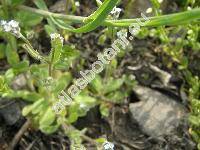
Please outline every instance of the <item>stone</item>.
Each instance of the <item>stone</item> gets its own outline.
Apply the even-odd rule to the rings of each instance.
[[[2,117],[6,124],[7,125],[13,125],[20,119],[22,115],[21,116],[21,111],[19,103],[15,102],[17,101],[5,99],[0,99],[0,117]]]
[[[183,119],[186,115],[187,114],[185,108],[181,104],[177,102],[173,99],[155,90],[153,90],[149,88],[140,86],[135,86],[134,91],[139,99],[142,101],[138,101],[140,102],[130,104],[129,108],[132,118],[136,120],[140,126],[143,131],[144,132],[148,135],[156,138],[161,137],[165,135],[169,135],[174,132],[180,123],[181,119]]]
[[[27,87],[26,88],[27,81],[24,75],[23,74],[19,74],[19,75],[15,77],[11,84],[11,86],[13,90],[17,90],[26,89]]]

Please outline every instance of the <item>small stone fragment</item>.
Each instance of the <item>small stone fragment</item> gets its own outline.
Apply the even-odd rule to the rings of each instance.
[[[21,75],[16,76],[14,80],[13,80],[11,85],[12,89],[17,90],[25,89],[26,87],[27,82],[25,76],[23,74],[19,74]]]
[[[4,100],[0,99],[0,107],[1,105],[0,111],[0,115],[5,121],[7,125],[12,125],[16,123],[21,117],[22,116],[21,114],[21,110],[19,104],[10,100],[11,101],[7,100]]]
[[[131,113],[131,115],[139,124],[144,132],[150,136],[158,138],[159,136],[168,135],[174,132],[182,119],[183,119],[186,114],[186,112],[183,106],[171,98],[159,92],[146,87],[138,86],[136,86],[134,90],[134,91],[138,97],[141,101],[139,102],[130,104],[129,108]]]

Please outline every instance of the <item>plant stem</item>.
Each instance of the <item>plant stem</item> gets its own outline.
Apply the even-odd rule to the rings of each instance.
[[[177,25],[181,25],[185,23],[188,23],[192,21],[198,21],[196,20],[200,19],[200,8],[196,8],[196,9],[191,10],[178,13],[171,14],[153,17],[149,17],[150,21],[144,25],[147,27],[154,27],[167,25],[170,26]],[[84,21],[87,17],[78,16],[70,15],[66,15],[62,14],[54,13],[47,11],[39,9],[29,7],[27,6],[21,5],[16,7],[18,8],[16,9],[28,11],[39,15],[47,18],[51,16],[55,18],[64,20],[69,21],[73,23],[84,23]],[[132,23],[136,23],[137,22],[136,20],[137,18],[133,19],[129,19],[113,20],[107,19],[101,24],[104,26],[123,27],[129,27]],[[142,21],[144,21],[144,19],[142,18],[138,18]]]
[[[50,61],[49,66],[49,75],[51,78],[52,74],[52,63]]]
[[[74,126],[65,124],[64,122],[62,125],[62,129],[64,130],[64,133],[65,131],[68,135],[69,131],[73,130],[77,130]],[[84,134],[81,134],[81,138],[85,139],[84,140],[89,142],[94,145],[97,145],[97,142],[93,139],[89,137]]]
[[[76,23],[83,23],[83,20],[88,17],[75,16],[71,15],[66,15],[62,14],[54,13],[40,9],[32,8],[27,6],[21,5],[17,7],[17,9],[22,10],[28,11],[42,16],[44,17],[48,17],[51,16],[58,19],[61,19],[69,21]]]
[[[52,76],[53,67],[52,69],[53,66],[52,66],[54,58],[55,50],[56,49],[52,49],[52,54],[51,59],[49,63],[49,76]]]
[[[26,43],[25,45],[24,43],[23,48],[26,49],[27,52],[34,58],[41,61],[46,62],[47,62],[47,60],[35,50],[34,49],[29,41],[21,34],[20,38]]]
[[[20,129],[14,137],[10,144],[9,148],[7,149],[12,150],[14,150],[15,147],[20,140],[23,135],[27,130],[30,126],[31,125],[31,121],[28,119]]]
[[[66,3],[65,6],[66,4],[65,9],[66,14],[68,14],[70,2],[70,0],[66,0]]]

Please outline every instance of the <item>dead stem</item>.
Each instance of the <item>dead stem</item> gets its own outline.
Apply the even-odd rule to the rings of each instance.
[[[30,126],[31,122],[30,120],[27,120],[17,133],[14,137],[10,144],[8,149],[10,150],[14,150],[15,147],[18,143],[23,135],[27,130]]]

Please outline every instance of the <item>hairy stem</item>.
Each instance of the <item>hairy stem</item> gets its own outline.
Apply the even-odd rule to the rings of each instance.
[[[46,62],[46,59],[35,50],[34,49],[29,41],[21,34],[20,38],[27,44],[22,45],[24,46],[22,47],[34,58],[43,62]]]
[[[66,15],[62,14],[54,13],[40,9],[32,8],[27,6],[21,5],[17,7],[17,9],[22,10],[28,11],[42,16],[45,17],[49,17],[51,16],[58,19],[61,19],[69,21],[76,23],[83,23],[83,20],[87,17],[76,16],[70,15]]]
[[[54,58],[55,53],[55,49],[52,49],[52,54],[51,59],[49,63],[49,76],[52,76],[53,67],[52,69],[53,65],[52,66]]]

